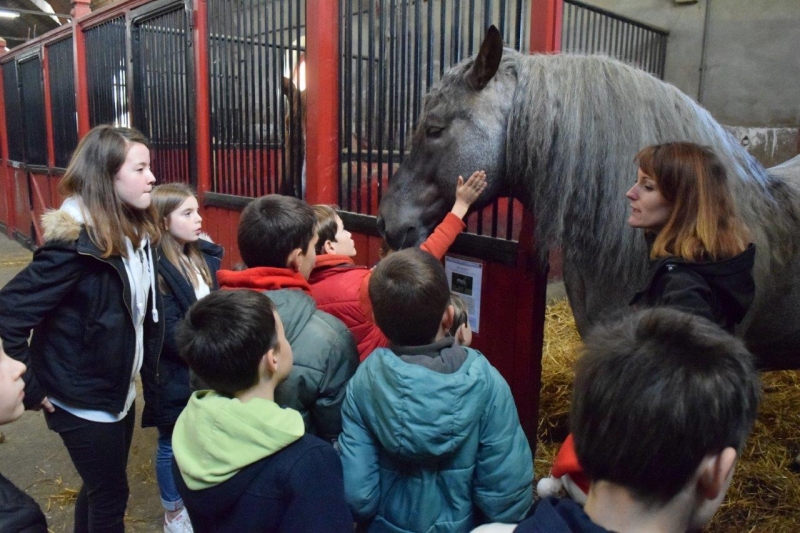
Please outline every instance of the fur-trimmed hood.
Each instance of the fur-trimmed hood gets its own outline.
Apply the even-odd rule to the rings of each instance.
[[[45,242],[51,242],[55,241],[66,242],[72,242],[77,241],[84,224],[84,218],[82,210],[82,201],[77,197],[73,196],[67,198],[63,203],[60,209],[47,211],[41,216],[41,220],[43,231],[43,235]]]

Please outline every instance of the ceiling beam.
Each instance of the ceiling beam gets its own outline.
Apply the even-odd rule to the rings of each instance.
[[[68,23],[72,18],[72,16],[68,14],[52,13],[52,14],[41,11],[33,10],[22,9],[9,7],[0,7],[0,11],[16,12],[22,14],[28,14],[41,16],[45,16],[51,18],[55,17],[63,19],[67,19]]]
[[[27,0],[32,4],[43,12],[50,16],[51,19],[55,21],[58,25],[62,24],[58,17],[54,16],[54,10],[50,4],[45,0]]]

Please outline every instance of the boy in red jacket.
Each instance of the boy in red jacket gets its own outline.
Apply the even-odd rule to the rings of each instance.
[[[358,347],[359,357],[362,362],[375,348],[388,346],[389,342],[374,322],[368,292],[368,284],[372,270],[367,267],[355,265],[352,257],[356,255],[355,245],[350,234],[344,227],[341,219],[332,207],[324,205],[313,206],[317,221],[316,263],[309,279],[311,293],[320,309],[340,319],[350,330]],[[465,181],[460,175],[456,187],[456,200],[452,209],[420,248],[441,261],[457,237],[466,227],[462,220],[472,204],[486,188],[486,174],[482,171],[476,171]]]

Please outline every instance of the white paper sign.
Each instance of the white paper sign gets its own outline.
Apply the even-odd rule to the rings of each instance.
[[[481,300],[481,290],[483,270],[483,263],[447,255],[445,259],[445,270],[451,292],[455,293],[462,297],[467,304],[470,327],[475,333],[479,332]]]

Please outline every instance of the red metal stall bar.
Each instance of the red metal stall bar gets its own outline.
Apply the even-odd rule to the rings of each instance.
[[[315,118],[307,121],[306,156],[307,180],[306,201],[311,204],[336,204],[338,199],[339,131],[338,115],[339,95],[339,2],[328,0],[306,0],[307,17],[306,92],[309,115]]]
[[[0,220],[6,226],[6,233],[9,238],[13,238],[13,228],[15,224],[14,209],[14,205],[12,195],[13,185],[7,172],[8,150],[8,134],[6,126],[4,85],[3,72],[0,67],[0,183],[2,186],[3,200],[5,204],[5,220]],[[5,54],[6,43],[5,39],[0,38],[0,58]]]
[[[192,17],[195,76],[195,103],[196,109],[195,116],[197,191],[201,205],[206,192],[211,190],[212,159],[211,148],[211,130],[210,87],[208,55],[209,40],[208,35],[208,0],[194,0]]]
[[[514,333],[516,349],[515,353],[525,354],[524,346],[530,346],[533,353],[514,362],[514,370],[512,388],[515,392],[524,391],[523,397],[531,401],[517,402],[520,419],[534,449],[537,428],[530,425],[530,420],[538,421],[539,402],[541,387],[541,367],[546,301],[547,269],[541,260],[533,239],[535,222],[531,214],[525,211],[518,243],[517,270],[523,274],[514,290],[526,292],[533,295],[532,304],[518,308],[519,315]],[[530,48],[531,53],[554,53],[560,51],[562,15],[562,0],[532,0],[531,7]]]

